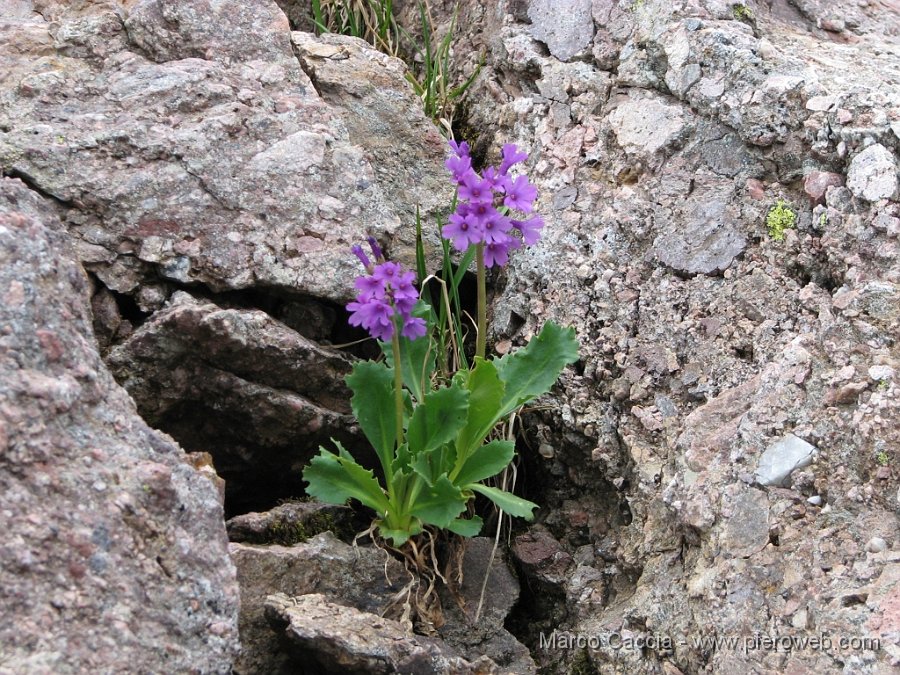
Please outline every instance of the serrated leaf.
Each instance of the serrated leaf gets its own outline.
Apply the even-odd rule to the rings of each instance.
[[[479,446],[500,418],[499,414],[505,389],[505,385],[499,378],[496,368],[492,362],[476,357],[475,367],[468,373],[466,387],[470,393],[468,414],[466,424],[457,439],[457,451],[463,456],[468,455],[475,447]]]
[[[371,470],[366,470],[347,455],[339,456],[320,447],[320,454],[312,459],[310,464],[303,473],[303,479],[308,482],[307,493],[323,502],[333,504],[343,504],[350,499],[354,499],[383,515],[389,508],[388,500]]]
[[[494,440],[478,448],[467,458],[460,471],[453,480],[456,485],[466,485],[487,479],[501,472],[512,460],[514,453],[514,442],[503,440]]]
[[[460,489],[452,484],[446,475],[442,475],[430,486],[426,486],[420,493],[411,507],[410,512],[427,523],[440,528],[447,528],[452,521],[465,509],[467,500]]]
[[[578,360],[578,344],[573,327],[563,328],[548,320],[540,333],[530,341],[526,347],[508,355],[495,362],[499,376],[506,386],[501,406],[499,417],[505,416],[524,403],[549,391],[566,365],[573,363]]]
[[[466,422],[468,407],[469,392],[455,383],[449,386],[426,394],[423,402],[417,406],[410,420],[407,438],[411,453],[415,454],[436,448],[454,439]]]
[[[415,340],[400,336],[401,370],[404,386],[410,391],[416,402],[420,403],[428,390],[431,378],[435,368],[436,350],[431,339],[434,321],[431,308],[424,300],[419,300],[412,312],[412,316],[420,318],[426,321],[427,329],[426,335]],[[388,366],[393,367],[393,352],[391,343],[381,341],[380,345]]]
[[[396,440],[396,427],[393,389],[393,372],[383,364],[370,361],[365,361],[356,364],[345,380],[354,394],[350,401],[353,412],[365,435],[375,449],[386,475],[389,475],[390,467],[394,454],[394,447]]]
[[[461,536],[468,537],[473,537],[478,535],[483,525],[482,519],[477,515],[469,519],[462,519],[458,518],[452,521],[447,527],[447,529]]]
[[[478,483],[468,484],[465,489],[469,489],[481,493],[493,502],[494,504],[507,513],[512,516],[525,518],[527,520],[533,520],[533,510],[539,507],[535,504],[505,491]]]
[[[446,444],[433,450],[418,453],[410,463],[411,468],[431,485],[443,474],[447,473],[453,468],[456,457],[454,449],[449,445]]]
[[[402,471],[406,471],[410,470],[411,456],[409,452],[408,444],[405,443],[397,449],[395,457],[392,463],[392,469],[395,476]]]

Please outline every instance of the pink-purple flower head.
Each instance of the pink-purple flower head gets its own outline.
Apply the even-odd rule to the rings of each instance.
[[[485,244],[484,261],[488,267],[507,264],[509,250],[519,248],[522,242],[530,246],[539,240],[544,219],[535,215],[525,221],[508,217],[509,209],[530,215],[537,195],[537,188],[523,175],[515,177],[507,175],[512,167],[527,160],[528,154],[520,151],[514,144],[504,144],[501,152],[502,160],[499,168],[488,167],[480,174],[472,170],[468,143],[457,143],[451,140],[450,145],[453,154],[445,163],[458,187],[459,206],[442,230],[443,238],[450,239],[457,250],[464,251],[474,244]],[[514,229],[520,233],[521,240],[511,234]]]
[[[416,274],[404,270],[399,264],[384,260],[383,252],[374,239],[370,237],[369,243],[377,264],[373,264],[360,246],[353,246],[351,250],[360,260],[368,273],[357,278],[354,286],[359,292],[355,301],[348,304],[347,309],[351,312],[349,323],[354,326],[361,326],[375,338],[384,341],[391,340],[398,325],[402,336],[412,339],[425,335],[427,328],[425,320],[410,315],[420,296],[414,285]]]

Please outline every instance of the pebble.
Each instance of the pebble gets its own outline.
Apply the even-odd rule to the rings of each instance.
[[[883,538],[879,537],[874,537],[869,540],[866,546],[866,551],[873,553],[879,553],[885,551],[887,548],[887,542]]]
[[[815,495],[808,498],[807,501],[810,505],[818,506],[822,504],[822,497],[819,495]]]

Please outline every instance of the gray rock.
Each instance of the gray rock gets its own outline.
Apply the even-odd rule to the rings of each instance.
[[[684,110],[679,106],[667,104],[656,98],[634,98],[619,104],[610,114],[607,119],[619,144],[626,153],[648,156],[665,149],[682,139],[688,129]]]
[[[680,222],[680,227],[673,227],[671,221],[662,221],[662,232],[653,244],[653,251],[660,261],[678,271],[693,274],[708,274],[726,269],[745,248],[747,244],[746,238],[733,223],[725,201],[701,194],[682,205],[676,217]]]
[[[883,199],[893,198],[898,192],[898,159],[890,150],[880,144],[873,144],[855,156],[848,167],[847,186],[857,197],[873,202]]]
[[[139,418],[127,393],[117,386],[101,360],[91,330],[88,281],[61,229],[38,197],[17,180],[0,179],[0,489],[4,495],[0,521],[6,542],[0,551],[0,637],[3,671],[12,673],[153,672],[188,672],[229,673],[238,647],[237,627],[238,595],[234,566],[229,560],[221,506],[215,485],[186,462],[184,452],[167,436],[151,429]]]
[[[528,0],[528,16],[532,22],[530,35],[546,44],[551,54],[562,61],[567,61],[586,48],[594,35],[594,28],[591,12],[592,0]]]
[[[731,504],[731,515],[727,518],[721,537],[721,546],[732,555],[736,557],[749,557],[758,552],[769,542],[769,509],[768,496],[764,491],[750,488],[740,494]]]
[[[324,595],[312,594],[291,599],[283,594],[274,594],[265,599],[265,615],[275,629],[282,633],[293,649],[294,657],[305,668],[312,666],[320,673],[370,673],[378,675],[392,673],[437,673],[447,675],[486,675],[500,672],[488,656],[483,656],[474,663],[468,662],[434,640],[407,632],[400,623],[366,612],[331,602]]]
[[[787,434],[768,447],[760,457],[755,479],[760,485],[782,487],[789,483],[790,474],[795,470],[805,468],[811,464],[817,451],[816,447],[792,434]]]
[[[347,506],[324,504],[313,501],[289,501],[264,512],[254,512],[244,513],[229,519],[226,523],[229,541],[235,543],[258,544],[275,544],[287,546],[304,542],[311,537],[329,530],[339,536],[353,536],[351,520],[354,512]]]
[[[885,551],[888,547],[887,542],[883,538],[879,537],[874,537],[870,539],[866,545],[866,550],[871,553],[879,553]]]
[[[452,593],[446,592],[442,594],[442,609],[446,623],[437,631],[441,638],[468,659],[474,661],[484,654],[488,654],[504,671],[524,675],[533,675],[536,671],[536,665],[528,649],[505,628],[505,622],[520,596],[519,582],[508,566],[505,549],[501,543],[492,559],[494,540],[485,536],[464,540],[465,550],[462,562],[463,581]]]
[[[274,1],[147,0],[125,4],[88,0],[46,8],[47,20],[36,14],[0,25],[0,68],[6,75],[0,85],[0,170],[21,176],[67,205],[65,223],[82,244],[76,247],[91,271],[111,290],[129,295],[161,277],[175,284],[201,283],[216,291],[257,287],[344,301],[353,296],[352,281],[360,267],[347,248],[371,233],[406,263],[412,261],[416,205],[428,224],[451,196],[442,161],[447,151],[434,125],[425,118],[397,60],[374,51],[358,39],[295,37],[302,63],[295,55],[287,20]],[[61,67],[46,71],[40,63],[49,52]],[[398,137],[404,139],[404,152],[393,152]],[[343,75],[333,76],[332,62]]]
[[[311,341],[262,311],[222,307],[178,291],[169,303],[107,355],[111,371],[134,399],[144,419],[174,435],[185,448],[211,452],[219,474],[225,478],[229,509],[241,511],[268,507],[281,498],[302,494],[301,469],[331,437],[350,441],[349,392],[342,380],[352,366],[350,357]]]
[[[312,593],[324,593],[336,602],[378,615],[387,609],[393,597],[410,579],[401,564],[385,552],[369,547],[354,547],[337,540],[329,531],[289,547],[280,545],[260,546],[234,543],[230,545],[231,556],[236,566],[241,590],[240,627],[242,650],[234,668],[240,673],[270,673],[291,672],[290,655],[279,647],[278,635],[272,631],[264,616],[265,597],[274,593],[284,593],[290,596],[301,596]]]

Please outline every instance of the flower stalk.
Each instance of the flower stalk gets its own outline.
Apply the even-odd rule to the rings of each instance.
[[[486,345],[486,273],[484,259],[484,244],[480,243],[476,245],[476,273],[477,295],[477,325],[476,348],[476,357],[485,358]]]

